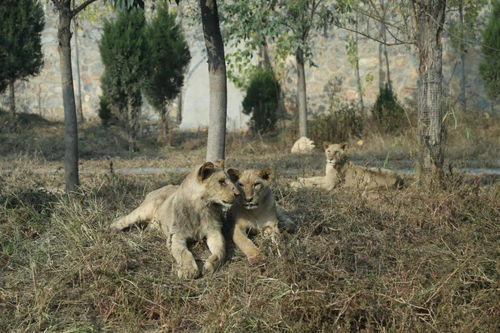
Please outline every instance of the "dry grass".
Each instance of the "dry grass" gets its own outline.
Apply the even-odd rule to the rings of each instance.
[[[293,192],[286,185],[286,179],[280,178],[275,187],[276,196],[301,224],[296,234],[284,234],[278,244],[259,237],[255,238],[268,255],[264,265],[257,267],[249,266],[240,251],[230,251],[230,258],[214,276],[191,281],[182,281],[176,278],[172,260],[161,235],[137,228],[118,234],[109,234],[105,228],[117,215],[125,213],[140,202],[145,193],[166,183],[179,183],[183,174],[164,174],[153,177],[129,177],[107,174],[83,177],[81,192],[72,198],[46,190],[60,186],[60,175],[33,175],[31,165],[20,160],[14,171],[3,174],[0,180],[0,331],[43,331],[78,332],[109,331],[204,331],[208,332],[273,331],[307,332],[316,331],[417,331],[454,332],[473,331],[492,332],[498,329],[497,319],[500,314],[499,283],[499,184],[494,182],[488,185],[458,177],[444,189],[423,189],[410,186],[400,191],[386,193],[375,202],[367,202],[357,193],[338,191],[331,193],[309,190]],[[204,244],[195,244],[194,249],[202,258],[208,254]],[[287,166],[275,161],[278,172]]]
[[[1,151],[0,172],[0,332],[31,332],[36,331],[59,332],[130,331],[134,332],[195,331],[213,332],[270,331],[308,332],[313,331],[491,332],[499,330],[497,320],[500,314],[499,253],[500,187],[496,178],[455,176],[442,188],[417,188],[408,178],[408,186],[400,191],[386,193],[374,201],[366,201],[357,193],[338,190],[332,193],[311,190],[291,191],[286,184],[293,175],[285,172],[291,168],[300,174],[320,174],[324,163],[321,151],[298,158],[288,154],[289,142],[282,139],[250,139],[232,133],[228,139],[228,165],[244,168],[270,165],[276,168],[279,176],[274,188],[278,200],[301,224],[296,234],[284,234],[278,243],[259,237],[255,238],[267,255],[266,263],[257,267],[249,266],[241,252],[230,249],[228,260],[214,276],[184,282],[176,278],[172,259],[160,234],[137,228],[118,234],[109,234],[106,229],[113,219],[135,207],[147,192],[168,183],[179,183],[184,175],[182,171],[146,176],[129,176],[108,173],[110,156],[115,169],[126,167],[186,167],[203,160],[204,132],[177,133],[175,148],[158,148],[153,139],[141,141],[141,151],[128,155],[117,128],[105,131],[94,124],[87,124],[82,130],[81,148],[89,153],[82,159],[81,169],[102,168],[101,172],[83,173],[81,191],[70,199],[61,193],[63,180],[61,172],[35,173],[41,167],[57,169],[60,165],[62,134],[61,123],[28,123],[19,128],[0,133]],[[498,161],[498,152],[494,150],[500,127],[497,121],[476,119],[460,122],[456,129],[449,130],[449,154],[458,162],[478,158],[484,161]],[[355,158],[368,162],[375,160],[404,161],[413,155],[413,136],[387,137],[373,132],[365,138],[366,145],[354,149]],[[201,258],[207,256],[207,248],[201,242],[193,248]]]

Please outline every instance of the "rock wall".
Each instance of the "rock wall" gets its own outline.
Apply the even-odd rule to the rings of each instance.
[[[315,36],[314,66],[306,66],[308,102],[309,112],[320,112],[329,108],[328,87],[332,81],[340,83],[340,97],[347,100],[357,100],[356,80],[354,70],[347,60],[345,48],[346,39],[351,33],[335,30],[328,34]],[[57,15],[49,1],[44,3],[46,26],[42,34],[42,45],[45,58],[43,70],[39,76],[23,81],[16,82],[17,107],[20,112],[36,113],[48,118],[62,119],[63,111],[60,82],[59,59],[57,47]],[[192,55],[192,59],[183,91],[182,128],[188,128],[208,125],[209,100],[207,67],[201,28],[192,26],[186,34]],[[103,71],[98,45],[102,31],[102,27],[85,20],[80,20],[81,28],[78,34],[82,91],[82,105],[84,114],[87,118],[96,117],[99,99],[101,92],[99,79]],[[417,61],[414,50],[407,46],[393,46],[388,48],[393,86],[399,98],[403,103],[411,105],[414,99],[417,75],[416,70]],[[360,63],[360,71],[364,87],[364,97],[366,105],[371,105],[375,101],[378,91],[378,43],[361,38],[359,45]],[[493,108],[486,98],[478,72],[479,54],[478,49],[472,49],[467,53],[468,107],[483,110]],[[458,94],[458,66],[459,56],[453,51],[445,37],[444,56],[444,75],[445,89],[452,103],[456,102]],[[233,129],[245,126],[248,118],[241,113],[242,92],[229,82],[228,87],[228,127]],[[296,90],[296,73],[293,58],[291,58],[283,73],[284,89],[292,100]],[[143,118],[155,118],[154,113],[146,103],[143,114]],[[6,91],[0,97],[0,106],[8,109],[8,97]],[[76,64],[74,64],[75,93],[77,93]],[[75,61],[74,37],[73,40],[73,60]]]

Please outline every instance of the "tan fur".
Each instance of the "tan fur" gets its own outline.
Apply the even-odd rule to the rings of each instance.
[[[203,268],[204,273],[211,273],[223,262],[225,255],[225,243],[221,232],[223,211],[230,208],[238,199],[240,192],[234,183],[240,174],[238,170],[232,169],[225,171],[209,161],[202,165],[194,168],[179,186],[169,185],[154,191],[147,195],[143,203],[128,215],[117,220],[109,227],[113,230],[121,230],[137,222],[152,222],[160,228],[167,237],[167,244],[178,266],[178,277],[183,278],[196,278],[199,274],[199,270],[195,260],[187,245],[187,240],[200,240],[206,238],[211,255],[206,261]]]
[[[274,171],[269,168],[265,168],[259,171],[252,169],[244,171],[239,178],[238,185],[242,194],[240,203],[232,207],[229,214],[234,224],[232,233],[232,237],[235,244],[247,257],[252,262],[258,261],[261,257],[261,252],[257,246],[247,237],[247,232],[263,232],[275,236],[279,231],[278,224],[290,230],[295,230],[295,223],[286,216],[285,212],[275,201],[274,196],[270,188],[270,184],[274,176]]]
[[[306,178],[299,178],[297,182],[291,183],[292,187],[316,187],[329,190],[341,185],[350,188],[362,190],[365,194],[370,191],[381,189],[386,189],[399,187],[402,183],[402,179],[394,172],[388,169],[380,168],[368,168],[356,165],[348,161],[347,147],[347,143],[333,144],[326,142],[324,144],[326,160],[325,176]]]

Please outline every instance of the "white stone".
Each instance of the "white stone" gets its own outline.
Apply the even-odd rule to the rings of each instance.
[[[306,137],[301,137],[296,141],[291,149],[291,153],[308,153],[312,152],[315,147],[314,142],[308,138]]]

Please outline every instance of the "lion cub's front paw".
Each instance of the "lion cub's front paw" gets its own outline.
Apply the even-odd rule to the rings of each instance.
[[[193,265],[186,265],[180,266],[177,272],[179,278],[182,279],[194,279],[198,277],[199,275],[199,271],[198,267],[195,262],[193,267]]]
[[[210,258],[208,258],[204,264],[203,269],[203,275],[210,275],[214,273],[216,269],[220,266],[221,262],[221,259],[220,261],[217,257],[212,259]]]
[[[249,264],[253,266],[262,264],[265,260],[266,259],[265,255],[259,251],[255,253],[257,254],[248,257]]]

